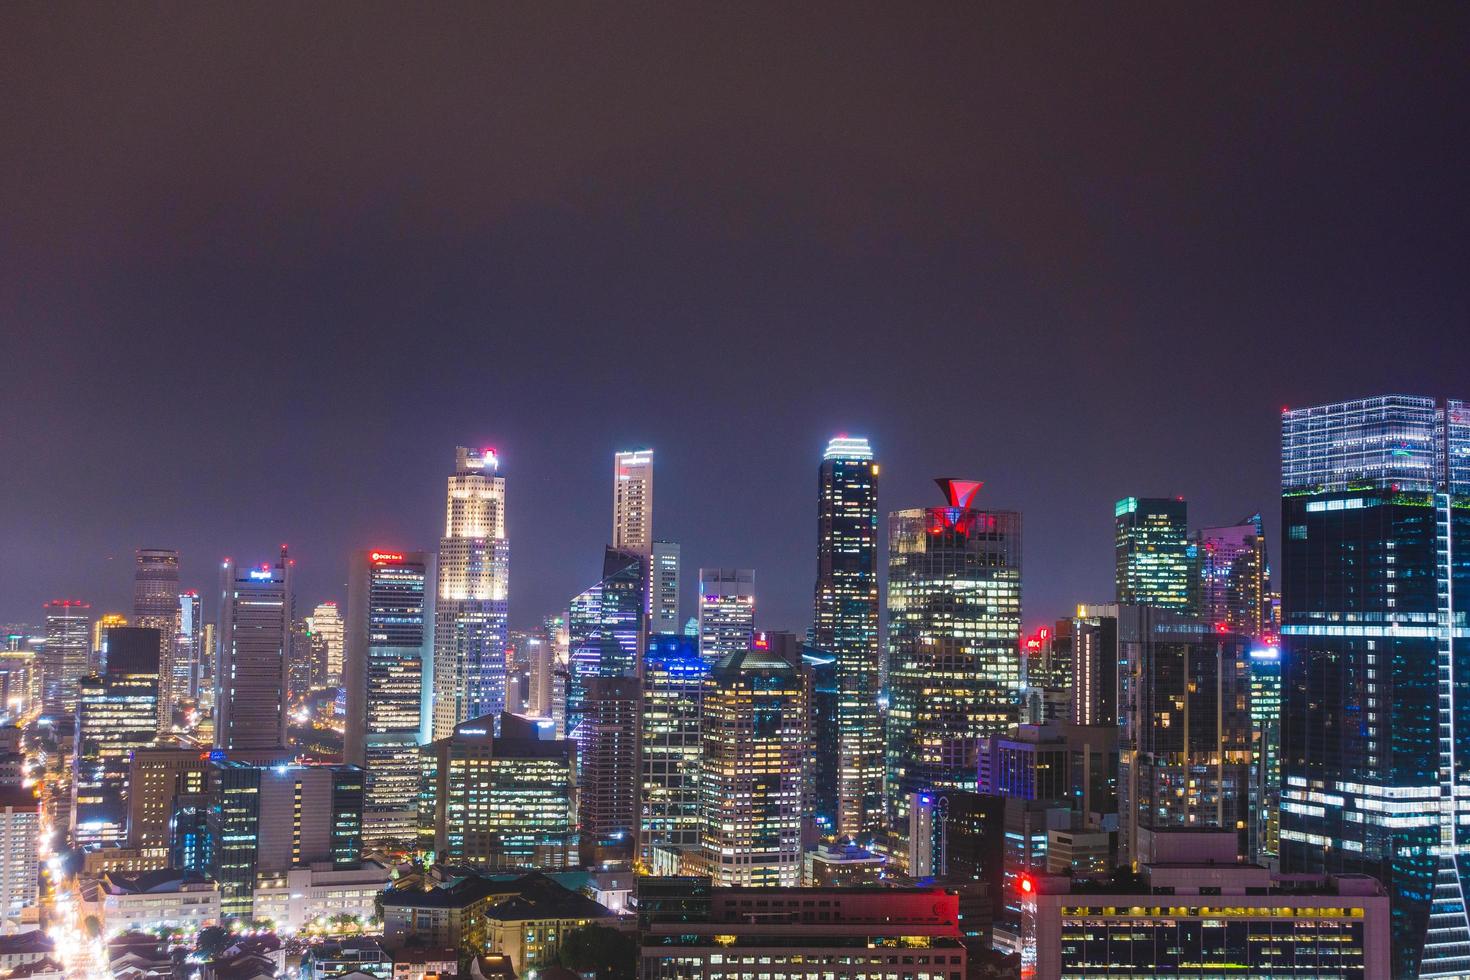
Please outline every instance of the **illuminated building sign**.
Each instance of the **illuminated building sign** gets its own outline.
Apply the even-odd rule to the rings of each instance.
[[[370,560],[376,563],[393,562],[402,562],[404,559],[404,555],[400,553],[381,551],[372,551],[370,554]]]
[[[271,572],[269,568],[263,568],[261,569],[253,569],[248,572],[249,578],[253,580],[269,580],[271,577]]]

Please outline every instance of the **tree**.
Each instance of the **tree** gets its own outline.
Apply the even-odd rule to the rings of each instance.
[[[571,931],[565,936],[558,951],[560,964],[579,973],[595,973],[597,980],[633,980],[637,973],[638,945],[630,934],[601,925],[590,924]]]
[[[200,931],[196,939],[196,949],[210,959],[214,958],[230,944],[233,938],[232,934],[225,928],[218,926],[209,926]]]
[[[88,938],[95,940],[101,936],[102,930],[102,926],[100,921],[96,915],[87,915],[83,921],[83,929]]]

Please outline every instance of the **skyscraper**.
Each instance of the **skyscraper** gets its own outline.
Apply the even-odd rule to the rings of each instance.
[[[1252,729],[1252,774],[1251,789],[1252,839],[1251,846],[1252,860],[1263,865],[1275,865],[1279,854],[1281,768],[1280,751],[1282,690],[1281,660],[1278,646],[1252,646],[1248,667]]]
[[[650,561],[650,614],[649,633],[654,634],[674,634],[679,631],[680,593],[680,547],[678,543],[660,540],[653,543]]]
[[[805,785],[805,755],[809,738],[807,691],[799,666],[773,653],[762,640],[761,646],[725,656],[711,671],[704,700],[703,747],[700,783],[703,817],[702,850],[716,886],[792,886],[800,884]]]
[[[698,618],[700,655],[714,664],[730,655],[747,651],[754,636],[754,569],[701,568]]]
[[[1148,498],[1126,497],[1115,504],[1115,569],[1116,601],[1121,604],[1149,605],[1179,611],[1188,611],[1191,605],[1189,540],[1187,526],[1187,503],[1181,498]]]
[[[982,483],[944,478],[937,481],[945,495],[946,506],[895,511],[889,519],[888,634],[890,656],[886,759],[891,824],[900,830],[908,826],[908,798],[914,793],[948,788],[974,790],[976,783],[976,754],[979,738],[1004,731],[1012,722],[1021,681],[1018,642],[1021,630],[1021,514],[977,509],[973,503]]]
[[[52,716],[71,717],[76,712],[79,680],[89,673],[89,650],[90,604],[79,600],[59,599],[45,603],[45,643],[42,653],[43,692],[43,711]]]
[[[199,699],[201,682],[206,675],[205,664],[210,654],[204,643],[204,624],[202,620],[202,604],[198,591],[188,590],[178,595],[179,615],[178,633],[175,638],[175,652],[172,660],[174,672],[172,688],[175,698]]]
[[[818,564],[812,644],[835,657],[838,692],[835,745],[820,748],[836,753],[837,795],[837,834],[850,838],[880,829],[883,819],[883,741],[878,709],[880,674],[877,556],[878,525],[877,492],[878,465],[866,438],[838,437],[830,440],[818,472]]]
[[[651,863],[653,848],[663,845],[692,848],[699,844],[702,828],[699,793],[702,745],[703,701],[711,667],[698,653],[697,644],[692,638],[660,634],[651,637],[645,657],[642,684],[640,755],[641,782],[638,858],[646,865]]]
[[[294,616],[293,565],[283,544],[277,563],[239,569],[233,559],[223,561],[218,635],[219,655],[215,679],[215,747],[227,751],[269,750],[287,745],[287,699],[292,627]]]
[[[321,644],[324,654],[322,659],[320,680],[327,688],[342,685],[344,674],[344,624],[336,601],[326,601],[317,605],[307,620],[313,639]]]
[[[435,738],[449,737],[458,722],[486,715],[499,716],[505,701],[505,652],[507,644],[508,548],[505,527],[505,479],[498,474],[499,461],[494,449],[456,448],[456,471],[448,480],[445,533],[440,543],[434,632],[432,729]]]
[[[1195,537],[1196,591],[1192,608],[1210,626],[1257,638],[1267,631],[1268,619],[1267,596],[1269,581],[1266,544],[1260,514],[1255,514],[1232,526],[1201,529]]]
[[[640,783],[639,726],[641,692],[638,678],[631,676],[598,676],[587,680],[585,712],[577,733],[577,741],[581,775],[578,784],[578,801],[584,863],[599,864],[604,856],[625,859],[631,856],[639,824],[638,793]]]
[[[450,736],[421,747],[420,850],[432,850],[442,863],[474,865],[484,869],[567,869],[576,865],[578,846],[572,742],[540,737],[538,723],[513,715],[502,717],[497,735],[495,718],[472,719],[460,724]]]
[[[573,738],[587,711],[588,685],[593,678],[633,677],[637,675],[644,634],[647,576],[645,559],[637,553],[609,547],[604,552],[603,575],[597,584],[573,599],[568,609],[568,626],[570,637],[570,688],[567,701],[567,727]]]
[[[103,673],[80,680],[76,738],[74,743],[71,827],[74,845],[121,844],[127,831],[129,759],[134,750],[152,745],[158,736],[161,646],[158,628],[115,627],[108,632],[108,662]]]
[[[175,691],[177,672],[174,662],[179,628],[179,554],[174,549],[137,549],[135,556],[134,601],[134,626],[157,629],[161,646],[159,662],[158,732],[163,733],[171,730],[173,707],[184,694]]]
[[[652,547],[653,489],[653,451],[649,449],[616,452],[613,493],[613,526],[612,547],[648,556]]]
[[[363,832],[365,846],[410,847],[415,843],[420,769],[419,753],[424,667],[428,644],[426,599],[431,595],[431,559],[423,553],[375,549],[354,554],[349,571],[344,672],[347,714],[343,761],[364,769]]]
[[[1463,976],[1470,972],[1470,929],[1465,909],[1467,847],[1470,836],[1470,760],[1460,755],[1470,738],[1466,614],[1470,600],[1470,511],[1470,404],[1409,395],[1386,395],[1288,411],[1282,413],[1282,739],[1281,864],[1285,871],[1367,872],[1385,882],[1392,900],[1396,976]]]
[[[1248,854],[1251,744],[1248,665],[1250,638],[1220,631],[1194,617],[1148,606],[1118,605],[1083,606],[1079,611],[1081,624],[1111,621],[1107,633],[1117,646],[1102,655],[1116,663],[1120,757],[1119,766],[1120,857],[1137,861],[1139,832],[1211,828],[1238,834],[1237,854]]]

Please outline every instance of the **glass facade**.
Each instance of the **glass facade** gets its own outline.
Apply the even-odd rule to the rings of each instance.
[[[890,665],[886,755],[890,823],[906,830],[910,795],[923,791],[952,788],[973,790],[976,785],[976,754],[980,738],[1004,732],[1014,719],[1021,678],[1018,640],[1021,634],[1021,516],[1016,512],[980,510],[966,505],[896,511],[889,518],[888,635]]]
[[[698,614],[698,630],[701,656],[713,664],[732,654],[740,654],[749,648],[754,634],[754,571],[750,569],[701,568],[699,574],[700,588]]]
[[[1187,527],[1187,503],[1181,498],[1147,498],[1127,497],[1115,504],[1115,573],[1116,599],[1118,603],[1146,605],[1186,612],[1193,602],[1190,585],[1192,556]]]
[[[102,676],[91,676],[81,679],[74,755],[72,805],[72,839],[75,846],[122,843],[127,832],[130,756],[133,750],[153,745],[157,732],[161,635],[157,628],[117,627],[110,628],[108,668]]]
[[[880,829],[883,819],[883,739],[878,707],[880,687],[877,481],[879,466],[866,439],[838,437],[830,441],[818,473],[818,572],[812,644],[835,657],[838,692],[835,742],[821,748],[837,755],[831,764],[836,773],[835,830],[841,837],[854,837]]]
[[[640,762],[642,786],[640,799],[639,858],[646,865],[651,862],[653,848],[662,844],[695,848],[700,842],[701,820],[699,796],[704,692],[711,666],[699,656],[695,639],[681,636],[652,636],[645,656],[642,685]]]
[[[344,671],[347,690],[347,760],[365,769],[364,835],[369,846],[410,846],[415,839],[419,767],[418,746],[422,729],[424,663],[428,634],[425,607],[428,560],[424,554],[374,550],[357,555],[350,581],[351,596]]]
[[[1194,550],[1194,589],[1193,610],[1210,626],[1256,638],[1267,632],[1269,571],[1261,515],[1255,514],[1233,526],[1201,529],[1196,536]]]
[[[1281,738],[1280,712],[1282,703],[1282,680],[1279,648],[1256,645],[1250,651],[1249,668],[1252,729],[1252,786],[1251,807],[1253,860],[1264,865],[1275,865],[1279,850],[1281,766],[1280,756]]]
[[[1470,652],[1465,609],[1470,597],[1470,483],[1463,478],[1470,451],[1462,404],[1397,394],[1282,413],[1282,741],[1281,864],[1287,870],[1363,871],[1383,880],[1393,900],[1395,975],[1460,976],[1470,972],[1470,923],[1466,922],[1463,888],[1466,835],[1459,800],[1470,795],[1470,773],[1462,752],[1470,746],[1470,713],[1458,706],[1470,695]]]

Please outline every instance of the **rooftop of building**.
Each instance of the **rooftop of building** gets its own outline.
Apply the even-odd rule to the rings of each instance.
[[[166,868],[156,870],[130,873],[118,871],[104,872],[100,880],[101,889],[112,895],[147,894],[169,893],[193,886],[201,888],[212,886],[213,882],[203,875],[196,872],[173,868]]]
[[[382,898],[384,907],[461,909],[483,901],[492,902],[485,915],[505,921],[544,918],[598,918],[613,915],[610,910],[575,891],[568,889],[539,871],[515,876],[472,875],[442,886],[389,889]]]
[[[35,953],[46,953],[55,949],[55,943],[50,937],[38,929],[11,935],[0,935],[0,955],[19,955]]]

